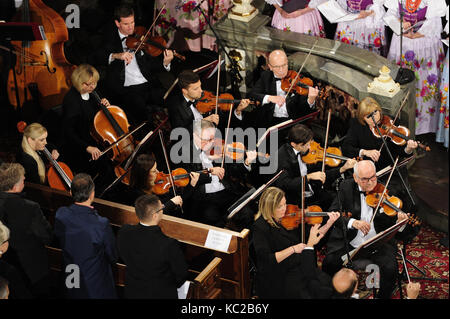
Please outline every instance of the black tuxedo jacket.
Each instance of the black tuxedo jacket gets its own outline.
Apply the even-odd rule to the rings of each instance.
[[[329,209],[329,211],[339,211],[340,208],[339,199],[340,198],[342,205],[343,212],[351,212],[351,217],[341,217],[333,224],[330,236],[327,245],[329,254],[345,247],[342,218],[346,228],[350,219],[351,218],[358,220],[361,218],[361,202],[359,190],[357,183],[352,179],[346,179],[341,185],[339,191],[339,196],[336,197]],[[374,219],[374,225],[376,233],[378,233],[390,227],[396,223],[397,217],[391,217],[383,213],[378,212]],[[347,239],[349,243],[356,237],[358,230],[350,227],[347,231]]]
[[[145,226],[138,224],[136,225],[125,225],[119,230],[118,237],[118,247],[120,256],[127,266],[126,276],[125,297],[129,298],[172,299],[177,299],[177,287],[179,287],[186,281],[188,274],[188,266],[177,241],[163,234],[159,226]]]
[[[115,26],[103,39],[102,47],[98,51],[94,53],[93,58],[96,64],[100,65],[107,66],[105,80],[105,84],[108,90],[113,93],[121,93],[123,90],[123,86],[125,82],[125,61],[116,59],[109,64],[108,65],[110,53],[118,53],[123,52],[122,39],[121,41],[118,30]],[[157,57],[152,57],[140,50],[135,56],[138,65],[142,74],[151,84],[158,82],[157,73],[164,71],[163,62],[163,54]]]
[[[249,97],[261,102],[262,103],[265,95],[277,95],[276,86],[276,81],[272,71],[264,71],[249,93]],[[287,111],[290,119],[296,119],[312,112],[314,110],[308,104],[306,96],[295,94],[291,94],[286,105]],[[254,127],[270,127],[273,120],[273,115],[275,107],[275,103],[270,103],[265,105],[261,105],[255,109],[256,115],[256,123],[254,123]]]
[[[314,249],[304,249],[300,255],[300,268],[304,278],[307,293],[311,299],[329,299],[333,297],[334,291],[332,285],[331,277],[317,267],[316,253]]]
[[[301,193],[301,181],[302,181],[298,157],[289,143],[284,143],[279,149],[277,154],[278,164],[278,172],[282,169],[286,170],[278,179],[275,183],[276,186],[286,191],[287,203],[298,204]],[[339,167],[338,167],[325,170],[326,178],[326,184],[330,184],[336,180],[339,176]],[[321,187],[322,183],[317,181],[306,181],[304,189],[309,190],[308,183],[310,183],[313,190],[316,193],[319,187]],[[317,163],[319,164],[307,165],[308,173],[316,172],[321,170],[321,163]]]

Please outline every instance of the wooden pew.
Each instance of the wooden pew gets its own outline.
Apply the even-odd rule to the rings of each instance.
[[[186,259],[190,266],[190,270],[199,274],[205,267],[205,263],[197,265],[194,261],[198,257],[210,253],[222,260],[218,268],[220,272],[220,283],[223,298],[230,299],[250,299],[250,280],[248,260],[249,249],[248,244],[249,231],[245,228],[241,233],[167,215],[164,215],[160,223],[160,227],[165,234],[185,244],[184,248]],[[54,215],[59,207],[72,205],[73,200],[68,192],[56,190],[42,185],[26,183],[25,190],[28,199],[38,202],[52,224],[54,220]],[[96,198],[92,204],[101,216],[107,217],[113,227],[119,227],[124,224],[137,224],[138,220],[135,214],[134,207]],[[223,236],[231,236],[227,250],[221,250],[205,245],[208,234],[212,235],[214,233]]]
[[[222,291],[219,280],[220,280],[220,271],[219,266],[221,262],[221,258],[215,257],[198,275],[195,271],[189,270],[192,276],[197,276],[191,282],[187,296],[188,299],[217,299],[221,297]],[[49,259],[49,263],[51,271],[60,272],[64,271],[63,266],[64,265],[62,251],[60,248],[46,246]],[[113,268],[114,279],[116,286],[123,287],[125,286],[126,265],[120,263],[116,263]]]

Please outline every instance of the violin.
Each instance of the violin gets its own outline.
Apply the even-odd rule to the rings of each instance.
[[[153,194],[162,195],[168,192],[172,186],[170,180],[169,174],[167,174],[162,172],[158,172],[153,185],[152,190]],[[178,169],[172,170],[172,178],[176,187],[186,187],[189,183],[190,179],[190,175],[185,169],[181,168],[176,168]],[[205,169],[196,173],[208,173],[209,170]]]
[[[126,40],[126,44],[128,48],[135,51],[136,53],[142,49],[146,53],[154,57],[158,56],[162,53],[167,49],[167,43],[165,39],[161,36],[152,36],[148,37],[148,33],[145,27],[139,26],[135,27],[134,34],[127,37]],[[173,51],[174,56],[183,61],[187,60],[184,56]]]
[[[306,155],[302,156],[302,161],[307,164],[314,164],[323,161],[324,153],[324,148],[320,146],[320,144],[312,140],[309,152]],[[331,167],[336,167],[340,165],[342,160],[346,160],[347,158],[342,156],[342,153],[340,149],[336,147],[327,147],[325,156],[326,154],[325,164]]]
[[[385,214],[392,217],[397,215],[398,212],[402,212],[401,208],[403,204],[400,198],[393,196],[389,196],[387,189],[384,194],[383,199],[380,204],[380,207],[382,207]],[[372,207],[376,207],[380,201],[382,195],[385,189],[385,185],[378,183],[372,191],[366,193],[366,203]],[[421,223],[417,217],[409,216],[408,221],[412,226],[416,226]]]
[[[209,156],[211,160],[217,159],[223,156],[223,152],[225,151],[225,156],[230,159],[234,161],[242,161],[247,150],[242,142],[237,142],[227,143],[226,147],[224,147],[225,141],[219,138],[216,138],[213,143],[213,147],[211,148]],[[257,152],[257,155],[265,158],[269,158],[271,156],[268,154],[263,153]]]
[[[290,230],[297,228],[301,223],[302,219],[304,218],[305,222],[311,225],[317,224],[321,224],[323,221],[323,217],[328,216],[328,212],[323,212],[320,206],[314,205],[308,206],[305,210],[304,216],[301,207],[300,209],[297,205],[287,204],[285,215],[282,217],[281,222],[282,225],[285,229]],[[340,216],[351,217],[351,213],[342,212]]]
[[[309,88],[314,86],[313,85],[313,81],[309,78],[305,77],[300,77],[297,72],[293,70],[289,70],[286,75],[281,81],[281,89],[285,92],[290,93],[291,90],[294,90],[297,94],[307,96],[309,92]]]
[[[403,126],[398,125],[398,126],[394,125],[394,121],[387,115],[383,115],[383,117],[378,125],[379,133],[376,126],[371,127],[372,132],[377,138],[381,138],[379,131],[383,137],[386,136],[390,138],[393,143],[400,146],[405,145],[408,140],[413,140],[410,136],[410,130]],[[419,147],[427,151],[431,151],[430,147],[418,141],[417,142]]]
[[[216,105],[216,101],[217,97],[211,92],[207,91],[203,91],[202,96],[197,102],[196,105],[197,110],[202,114],[208,113],[215,109]],[[234,103],[239,103],[242,101],[234,99],[232,95],[228,93],[223,93],[218,95],[218,108],[224,112],[228,111],[232,108]],[[257,102],[251,100],[250,104],[256,104]]]

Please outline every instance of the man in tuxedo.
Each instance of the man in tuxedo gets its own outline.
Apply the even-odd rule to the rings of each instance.
[[[214,113],[210,115],[205,116],[198,111],[196,107],[197,103],[203,96],[202,84],[199,75],[191,70],[183,70],[178,77],[178,84],[181,89],[180,93],[176,93],[169,98],[166,103],[169,111],[169,118],[171,122],[172,129],[178,128],[180,127],[187,128],[190,134],[192,134],[193,121],[204,119],[214,123],[216,126],[220,127],[222,131],[226,128],[228,120],[228,112],[223,112],[219,109],[217,114]],[[249,105],[250,100],[244,98],[234,110],[231,118],[230,127],[244,127],[244,115],[242,111]]]
[[[161,230],[158,223],[162,220],[164,206],[156,195],[145,194],[139,197],[135,203],[135,209],[139,222],[137,225],[123,225],[118,234],[118,242],[119,254],[127,266],[126,275],[125,297],[137,299],[177,299],[177,287],[179,287],[186,281],[188,274],[188,266],[177,240],[166,236]]]
[[[302,162],[302,156],[306,154],[310,151],[310,146],[313,139],[313,132],[306,126],[302,124],[297,124],[290,129],[288,135],[288,142],[282,145],[279,149],[276,155],[278,160],[278,171],[284,169],[285,171],[274,184],[286,192],[286,198],[288,203],[297,205],[301,205],[301,194],[302,176],[305,176],[305,206],[314,205],[319,205],[325,212],[331,204],[334,196],[322,187],[325,184],[330,185],[343,173],[354,166],[356,162],[355,160],[348,160],[343,166],[329,169],[324,172],[321,171],[321,162],[309,165]]]
[[[122,107],[126,113],[131,124],[138,124],[144,120],[152,120],[151,114],[162,105],[162,97],[164,93],[157,76],[160,72],[169,72],[174,55],[172,50],[166,50],[158,57],[154,58],[140,50],[136,53],[128,49],[126,45],[126,38],[134,33],[135,24],[133,8],[127,4],[123,4],[116,8],[114,12],[114,19],[116,29],[107,34],[103,42],[103,47],[95,53],[94,58],[98,64],[106,66],[105,86],[111,102]]]
[[[241,163],[225,163],[223,167],[214,165],[213,160],[209,155],[215,138],[216,130],[214,123],[207,120],[194,121],[193,132],[193,136],[190,158],[182,156],[184,160],[180,165],[189,172],[194,171],[208,170],[208,173],[201,173],[197,185],[198,191],[194,192],[188,203],[190,213],[193,214],[192,218],[208,224],[220,227],[224,227],[226,223],[225,218],[227,214],[227,209],[248,190],[238,182],[246,173],[251,170],[251,164],[256,158],[256,151],[247,151],[245,160]],[[245,208],[235,215],[240,224],[248,225],[252,222],[253,213]],[[221,157],[217,160],[221,161]]]
[[[291,119],[296,119],[312,112],[315,106],[315,100],[319,91],[317,87],[312,87],[308,88],[308,96],[297,95],[294,90],[287,97],[285,92],[281,89],[281,80],[287,76],[289,70],[288,65],[288,59],[284,51],[280,50],[274,50],[269,55],[268,60],[268,64],[270,71],[266,71],[262,72],[261,76],[249,93],[249,97],[259,101],[263,104],[255,110],[256,114],[256,120],[255,127],[263,127],[267,128]]]
[[[0,220],[10,229],[9,248],[8,252],[4,257],[6,262],[14,266],[24,274],[24,281],[29,287],[31,292],[35,297],[42,298],[48,298],[50,294],[49,277],[50,275],[47,252],[45,246],[51,243],[52,237],[52,233],[51,226],[45,218],[38,203],[25,199],[22,192],[24,187],[25,173],[23,166],[17,163],[3,163],[0,167]]]
[[[323,262],[322,269],[329,274],[332,275],[341,269],[343,263],[342,256],[346,254],[346,240],[348,243],[348,249],[351,251],[380,232],[408,217],[405,213],[399,212],[396,217],[389,216],[379,211],[371,222],[374,209],[366,203],[366,194],[374,189],[377,184],[376,170],[375,165],[371,160],[364,160],[355,164],[354,169],[353,179],[347,179],[341,185],[336,198],[329,209],[340,211],[342,205],[342,210],[351,213],[351,217],[341,217],[333,226],[327,245],[327,254]],[[358,258],[369,259],[380,268],[380,289],[378,295],[379,298],[390,298],[395,284],[398,269],[396,258],[396,247],[393,238],[390,242],[382,244],[380,247],[367,250]],[[403,231],[403,226],[399,232]]]
[[[117,298],[112,270],[112,266],[117,260],[115,238],[108,219],[99,215],[92,205],[95,195],[94,182],[88,174],[80,173],[73,178],[71,186],[71,192],[74,202],[71,206],[58,208],[55,217],[55,235],[59,240],[63,253],[65,266],[70,265],[77,265],[79,269],[79,287],[67,287],[67,296],[72,299],[113,299]]]

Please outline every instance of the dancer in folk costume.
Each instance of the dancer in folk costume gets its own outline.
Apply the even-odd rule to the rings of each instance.
[[[383,5],[384,0],[337,0],[340,6],[345,9],[348,13],[360,13],[356,20],[338,23],[335,34],[335,40],[338,40],[385,56],[384,50],[386,45],[385,31],[383,19],[385,12]]]
[[[288,13],[281,8],[289,1],[298,1],[296,0],[264,0],[269,4],[274,6],[276,10],[273,15],[271,26],[280,30],[291,31],[325,38],[326,36],[322,19],[320,13],[316,8],[320,1],[316,0],[307,0],[308,4],[304,9],[301,9]]]
[[[445,59],[443,63],[444,65],[440,87],[441,105],[439,115],[438,128],[436,134],[436,141],[440,143],[444,143],[444,145],[447,149],[449,146],[449,103],[448,98],[449,76],[449,52],[447,48],[447,54]],[[448,42],[449,26],[448,22],[449,16],[448,5],[446,15],[447,22],[444,30],[447,35],[447,40]]]
[[[385,5],[388,9],[387,15],[392,15],[400,19],[400,9],[403,13],[403,25],[404,29],[414,26],[411,30],[403,34],[402,55],[402,59],[400,59],[400,37],[394,33],[392,39],[388,59],[396,61],[400,65],[408,68],[415,72],[416,79],[416,123],[415,134],[423,134],[437,131],[440,103],[439,87],[444,58],[443,47],[441,40],[441,34],[442,28],[441,17],[445,15],[446,11],[446,4],[444,0],[408,0],[402,1],[402,5],[396,0],[386,0]],[[424,24],[416,24],[419,22]]]

